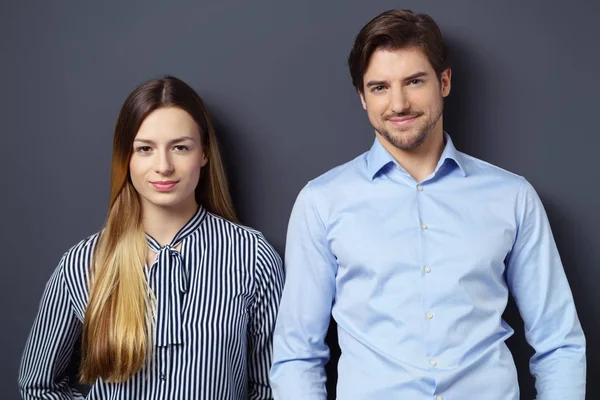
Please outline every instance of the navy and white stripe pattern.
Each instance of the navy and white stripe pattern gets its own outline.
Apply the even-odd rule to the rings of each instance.
[[[201,208],[176,236],[170,245],[161,248],[156,241],[148,236],[148,246],[157,252],[156,262],[146,271],[150,286],[156,298],[155,341],[152,358],[143,369],[125,383],[117,384],[97,380],[86,397],[76,391],[65,373],[81,330],[88,297],[88,281],[91,258],[98,238],[98,233],[81,242],[66,252],[45,288],[40,307],[24,351],[19,376],[20,393],[24,399],[84,399],[97,400],[154,399],[259,400],[272,398],[268,377],[272,354],[272,335],[283,284],[282,260],[259,232],[230,222]]]
[[[189,274],[180,252],[175,249],[185,238],[198,229],[207,212],[199,212],[177,233],[170,244],[161,247],[159,243],[149,235],[146,235],[148,247],[157,254],[155,261],[150,270],[150,285],[157,299],[157,306],[155,330],[155,343],[158,347],[182,343],[182,310],[181,306],[183,297],[189,288]]]

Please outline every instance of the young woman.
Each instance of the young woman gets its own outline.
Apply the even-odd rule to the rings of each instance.
[[[52,398],[60,399],[83,398],[66,374],[76,343],[81,338],[80,381],[92,385],[87,399],[271,399],[268,375],[271,359],[271,337],[283,283],[282,260],[259,232],[237,224],[213,128],[200,97],[182,81],[171,76],[143,84],[131,93],[122,107],[115,129],[112,161],[110,206],[105,228],[67,251],[46,286],[37,316],[25,347],[19,376],[20,392],[25,399]]]

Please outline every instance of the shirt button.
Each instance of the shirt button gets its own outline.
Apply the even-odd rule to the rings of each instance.
[[[431,319],[433,318],[433,314],[430,312],[429,311],[426,315],[426,318],[430,320]]]
[[[443,397],[441,395],[437,395],[439,396],[436,396],[436,400],[443,400]]]
[[[431,272],[431,268],[428,266],[426,266],[425,265],[424,270],[426,273],[430,273]]]
[[[424,230],[426,230],[428,228],[427,224],[423,224],[425,223],[421,224],[421,228]]]
[[[166,380],[166,376],[165,374],[161,374],[160,377],[161,380],[164,381]]]
[[[421,185],[417,185],[417,190],[419,191],[423,191],[423,187]]]
[[[430,365],[432,366],[436,366],[437,365],[437,361],[435,359],[431,359],[430,361]]]

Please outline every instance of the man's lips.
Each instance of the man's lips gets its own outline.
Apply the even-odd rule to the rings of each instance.
[[[387,118],[388,121],[395,125],[406,125],[411,123],[419,117],[420,115],[416,114],[418,115],[399,116]]]

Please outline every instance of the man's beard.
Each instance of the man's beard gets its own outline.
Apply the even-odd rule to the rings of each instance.
[[[401,150],[408,151],[415,149],[425,142],[430,133],[441,117],[443,110],[443,105],[435,117],[430,119],[422,126],[413,126],[409,127],[405,130],[399,129],[397,134],[393,134],[389,130],[385,129],[385,122],[382,125],[382,129],[377,131],[390,143],[395,147]],[[384,116],[384,121],[386,121],[392,118],[418,116],[417,121],[414,121],[415,125],[419,123],[419,119],[423,117],[423,113],[407,112],[403,112],[401,113],[395,113]]]

